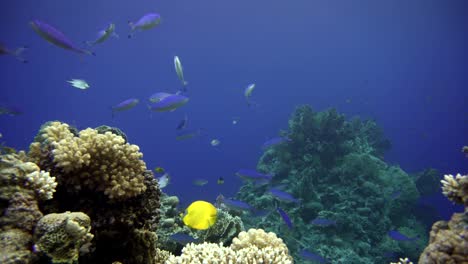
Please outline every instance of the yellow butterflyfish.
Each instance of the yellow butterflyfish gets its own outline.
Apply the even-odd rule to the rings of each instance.
[[[214,205],[208,202],[199,200],[192,203],[186,210],[186,214],[183,218],[184,224],[194,229],[201,230],[205,230],[209,228],[215,224],[217,219],[217,211]]]

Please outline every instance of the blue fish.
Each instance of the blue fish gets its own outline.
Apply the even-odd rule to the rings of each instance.
[[[277,210],[278,212],[282,218],[284,222],[285,222],[289,229],[292,229],[293,228],[293,224],[290,218],[284,210],[283,210],[279,207],[277,207]]]
[[[128,36],[130,39],[133,35],[135,30],[147,30],[152,28],[160,24],[161,20],[161,18],[160,14],[156,13],[149,13],[141,17],[137,22],[133,22],[129,21],[128,23],[131,28],[132,32]]]
[[[247,203],[242,201],[225,198],[220,202],[229,208],[236,210],[253,210],[254,208],[250,205]]]
[[[302,258],[306,260],[313,261],[321,263],[328,263],[329,261],[323,257],[315,253],[313,253],[304,249],[302,249],[299,253],[299,254]]]
[[[179,123],[176,128],[176,130],[181,130],[186,128],[188,123],[188,117],[185,113],[184,119],[182,119]]]
[[[275,188],[272,188],[269,190],[272,195],[277,198],[283,201],[290,202],[299,203],[299,200],[294,197],[289,193]]]
[[[155,103],[150,106],[151,111],[162,112],[170,111],[174,111],[178,108],[186,104],[189,100],[189,98],[185,96],[178,94],[172,94],[168,96],[163,98],[158,102]]]
[[[336,225],[336,221],[330,219],[318,217],[311,221],[310,220],[310,224],[321,226],[326,227],[324,226]]]
[[[244,179],[255,180],[268,180],[268,181],[272,179],[272,176],[270,175],[260,173],[254,170],[246,169],[241,169],[236,172],[236,175]]]
[[[132,98],[125,100],[118,104],[112,107],[112,116],[114,116],[114,113],[131,109],[136,106],[139,102],[139,100],[135,98]]]
[[[400,197],[402,193],[401,191],[395,191],[391,193],[390,198],[390,199],[394,200]]]
[[[278,145],[284,142],[289,142],[292,140],[286,137],[276,137],[271,139],[270,139],[263,143],[265,144],[262,145],[262,149],[265,149],[273,146]]]
[[[183,140],[188,139],[201,135],[202,129],[186,129],[177,132],[176,140]]]
[[[399,241],[414,241],[420,238],[418,237],[420,236],[410,237],[409,237],[403,234],[396,230],[392,230],[388,232],[388,236],[394,240]]]
[[[25,63],[29,62],[24,58],[23,59],[22,54],[26,49],[27,51],[27,47],[20,47],[14,50],[11,50],[1,43],[0,44],[0,55],[9,55],[13,56],[18,60],[24,63]]]
[[[163,99],[171,95],[170,93],[162,92],[158,92],[156,93],[155,93],[149,97],[149,101],[153,103],[155,103],[159,102]]]
[[[198,239],[196,239],[189,235],[184,233],[176,233],[169,236],[169,239],[183,245],[185,245],[189,243],[197,243],[201,241]]]
[[[42,21],[38,20],[34,20],[30,22],[31,26],[36,33],[47,41],[55,45],[64,49],[76,52],[82,54],[95,55],[94,53],[88,50],[83,49],[79,47],[71,41],[61,32],[52,26]]]

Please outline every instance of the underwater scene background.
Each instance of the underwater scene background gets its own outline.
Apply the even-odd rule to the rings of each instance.
[[[0,73],[0,127],[2,150],[0,198],[3,215],[0,221],[1,239],[14,242],[1,245],[0,263],[193,263],[222,254],[243,264],[261,258],[268,263],[332,263],[388,263],[407,257],[415,263],[468,263],[467,175],[452,178],[443,176],[467,173],[467,133],[468,33],[467,20],[468,2],[462,0],[330,1],[184,1],[59,1],[7,0],[0,10]],[[445,251],[433,245],[438,241],[435,230],[447,229],[453,248]],[[140,25],[148,14],[159,15],[150,29]],[[57,230],[67,233],[61,241],[49,242]],[[69,83],[73,79],[83,80],[86,86]],[[113,32],[101,31],[114,24]],[[210,204],[191,204],[200,199]],[[435,237],[429,242],[431,226]],[[198,256],[190,256],[191,252],[204,252]],[[106,33],[109,38],[96,41]]]

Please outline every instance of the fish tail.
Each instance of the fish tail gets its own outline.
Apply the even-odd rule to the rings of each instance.
[[[20,61],[24,63],[27,63],[28,62],[22,55],[23,52],[27,49],[29,48],[25,46],[23,46],[18,48],[13,52],[13,55]]]

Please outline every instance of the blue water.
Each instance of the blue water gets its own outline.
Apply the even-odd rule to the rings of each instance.
[[[0,115],[0,130],[7,145],[26,150],[42,123],[51,120],[59,120],[83,128],[105,124],[122,128],[131,143],[139,145],[149,169],[160,165],[172,175],[171,184],[164,190],[170,194],[180,196],[184,204],[198,199],[213,200],[219,194],[234,196],[242,182],[233,173],[240,168],[254,168],[262,152],[260,147],[265,140],[278,135],[279,129],[286,129],[289,116],[298,104],[309,104],[317,111],[333,107],[350,117],[355,115],[376,119],[394,146],[385,156],[387,162],[400,165],[406,172],[415,172],[431,167],[446,173],[467,173],[468,163],[460,151],[462,146],[468,144],[467,122],[468,46],[468,2],[463,0],[439,1],[434,0],[352,1],[271,0],[203,1],[176,0],[172,1],[118,1],[112,0],[52,1],[23,0],[5,2],[0,10],[0,39],[10,48],[26,45],[30,48],[25,54],[29,64],[22,64],[10,56],[3,56],[0,61],[1,101],[21,107],[25,113],[18,116]],[[120,36],[95,47],[96,57],[82,56],[51,45],[39,37],[28,24],[32,19],[40,19],[56,27],[77,43],[94,39],[96,33],[110,22],[116,23],[116,31]],[[149,113],[146,104],[147,97],[158,91],[174,92],[182,87],[172,66],[175,54],[181,58],[191,102],[172,113]],[[159,12],[162,17],[161,25],[149,31],[136,33],[133,39],[128,39],[128,20],[134,21],[147,12]],[[203,128],[203,136],[183,141],[175,141],[175,128],[186,113],[189,118],[189,126],[194,129]],[[118,114],[112,120],[110,106],[132,97],[140,98],[141,103],[135,108]],[[249,109],[243,97],[243,90],[250,83],[257,83],[252,98],[257,105]],[[84,91],[69,87],[65,81],[73,78],[84,78],[92,87]],[[451,204],[440,196],[434,196],[445,217],[450,216]],[[205,178],[210,182],[202,187],[191,185],[194,178]],[[213,137],[222,140],[217,148],[208,144]],[[217,177],[225,177],[225,185],[216,185]],[[241,117],[238,124],[232,125],[232,117]]]

